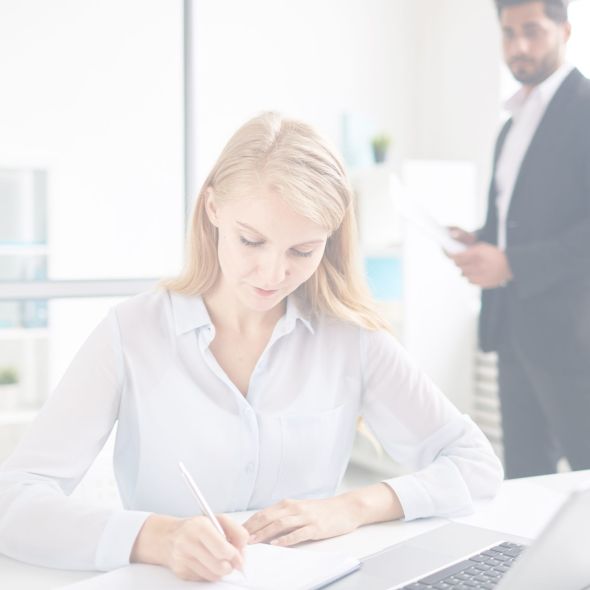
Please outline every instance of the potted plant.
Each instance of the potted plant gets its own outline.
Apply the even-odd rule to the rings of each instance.
[[[19,398],[19,378],[17,369],[14,367],[0,367],[0,409],[7,410],[5,411],[12,410],[18,406]]]
[[[387,153],[391,143],[391,139],[389,135],[382,133],[382,134],[375,135],[371,141],[371,144],[373,152],[374,159],[376,163],[381,163],[385,161],[387,156]]]

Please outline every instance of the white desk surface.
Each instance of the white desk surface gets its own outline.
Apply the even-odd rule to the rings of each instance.
[[[570,491],[581,485],[590,484],[590,470],[506,481],[495,500],[480,507],[474,515],[453,520],[526,537],[535,537]],[[345,536],[307,544],[305,548],[320,551],[336,551],[361,558],[389,546],[445,524],[445,519],[434,518],[408,522],[391,522],[363,527]],[[46,590],[60,588],[66,584],[97,575],[97,572],[76,572],[55,570],[31,566],[0,555],[0,588],[14,590]]]

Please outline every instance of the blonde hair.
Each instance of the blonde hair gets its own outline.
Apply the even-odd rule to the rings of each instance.
[[[265,187],[280,195],[295,211],[332,232],[327,242],[325,252],[316,271],[295,293],[304,308],[313,314],[324,314],[374,330],[390,330],[389,324],[376,311],[360,267],[353,195],[344,167],[327,142],[310,126],[298,121],[284,118],[275,112],[261,114],[247,122],[230,138],[202,187],[193,210],[187,238],[186,264],[179,276],[163,283],[169,290],[188,295],[205,294],[215,285],[220,273],[217,254],[217,229],[209,220],[205,207],[209,191],[218,203],[239,197],[245,187]]]

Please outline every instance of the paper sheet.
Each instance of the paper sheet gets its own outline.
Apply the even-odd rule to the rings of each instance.
[[[452,238],[449,234],[447,228],[438,223],[429,213],[415,201],[411,201],[409,196],[400,201],[400,210],[402,214],[411,224],[433,240],[449,254],[455,254],[466,250],[466,245],[459,241]]]
[[[179,579],[170,571],[163,567],[135,564],[65,587],[70,590],[127,590],[134,588],[145,590],[188,590],[194,588],[206,588],[210,590],[236,590],[236,588],[255,588],[259,590],[311,590],[359,568],[358,560],[334,553],[320,553],[299,549],[294,549],[258,544],[246,547],[245,577],[235,571],[218,583],[185,582]]]

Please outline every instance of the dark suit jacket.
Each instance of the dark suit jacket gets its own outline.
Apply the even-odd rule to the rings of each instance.
[[[590,366],[590,81],[576,69],[567,76],[549,104],[526,153],[514,189],[507,218],[507,243],[506,252],[514,277],[507,287],[483,291],[480,321],[480,344],[483,351],[498,350],[508,338],[515,339],[531,360],[564,371]],[[478,233],[479,239],[493,244],[497,243],[496,189],[493,175],[490,189],[486,223]],[[495,150],[494,171],[510,126],[509,120],[500,133]]]

